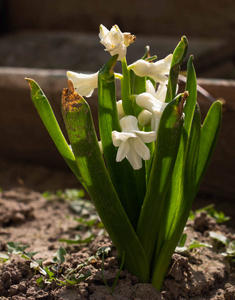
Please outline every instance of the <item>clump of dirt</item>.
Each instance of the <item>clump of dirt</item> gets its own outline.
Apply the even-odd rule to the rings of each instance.
[[[96,218],[96,225],[100,221],[94,210],[84,210],[78,216],[77,211],[71,209],[71,202],[60,199],[54,200],[45,199],[40,193],[24,188],[18,188],[2,192],[0,199],[1,210],[0,217],[1,226],[0,233],[0,253],[7,253],[7,243],[12,241],[29,245],[28,251],[40,251],[33,256],[33,260],[46,259],[42,264],[43,269],[53,267],[52,260],[55,252],[62,246],[66,249],[65,261],[56,265],[57,269],[54,273],[54,279],[50,279],[48,274],[42,275],[39,269],[32,265],[32,260],[27,260],[15,254],[11,255],[9,260],[0,264],[0,299],[7,299],[20,300],[27,299],[32,300],[36,299],[69,300],[82,299],[101,300],[160,299],[188,299],[197,300],[201,299],[226,300],[235,299],[235,281],[234,268],[215,246],[198,248],[184,253],[174,253],[163,286],[161,293],[155,290],[151,284],[139,283],[138,278],[123,270],[120,273],[112,296],[109,292],[115,283],[120,268],[115,248],[103,228],[95,225],[86,227],[86,223],[79,223],[85,215],[89,219],[89,214]],[[234,232],[223,225],[219,225],[204,212],[200,212],[193,221],[189,221],[185,229],[187,236],[187,242],[194,240],[213,245],[209,232],[212,230],[218,233],[222,233],[231,240],[235,239]],[[93,240],[88,243],[68,244],[59,240],[71,240],[76,239],[78,233],[81,241],[87,237],[88,231],[92,233]],[[70,284],[67,280],[72,273],[77,276],[84,276],[80,283]],[[109,250],[103,261],[97,251],[102,247]]]

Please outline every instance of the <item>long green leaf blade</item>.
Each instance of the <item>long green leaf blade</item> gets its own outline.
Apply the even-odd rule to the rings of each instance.
[[[187,69],[188,69],[187,74],[186,90],[189,94],[186,102],[184,108],[184,115],[185,113],[183,129],[181,134],[181,138],[176,161],[171,181],[171,188],[169,189],[167,199],[169,199],[169,203],[165,202],[163,223],[166,224],[162,227],[165,228],[161,230],[160,235],[162,235],[162,240],[164,240],[167,233],[170,229],[174,220],[175,220],[175,216],[180,206],[180,200],[182,192],[186,157],[187,157],[188,146],[190,133],[196,105],[197,95],[197,84],[195,70],[193,66],[193,58],[194,57],[190,56]],[[159,240],[158,242],[159,248],[161,244]]]
[[[173,55],[169,77],[166,97],[165,102],[169,102],[173,100],[175,97],[177,86],[178,77],[180,69],[180,65],[181,65],[186,55],[188,47],[188,41],[186,37],[184,36],[183,36],[180,41],[173,53]]]
[[[162,210],[167,190],[170,180],[171,173],[173,170],[177,154],[181,130],[183,123],[182,115],[183,111],[183,105],[185,101],[185,97],[180,96],[168,104],[163,113],[161,118],[158,132],[156,145],[150,177],[148,183],[147,190],[140,216],[137,229],[137,233],[146,253],[149,264],[152,258],[152,254],[155,246],[157,235],[159,231]]]
[[[171,197],[167,198],[164,209],[163,218],[162,217],[163,223],[161,228],[157,246],[153,257],[152,266],[151,282],[156,289],[160,290],[164,279],[164,275],[166,272],[172,255],[179,241],[188,218],[194,196],[194,190],[198,157],[200,134],[200,112],[198,108],[195,111],[190,137],[187,159],[183,168],[183,173],[181,178],[177,181],[178,185],[178,190],[174,189],[174,195],[172,192]],[[178,201],[178,207],[175,202],[169,211],[166,207],[171,206],[172,201]],[[181,174],[181,169],[179,169],[179,177]],[[168,219],[169,218],[169,223],[167,225]]]
[[[102,221],[119,253],[121,257],[125,251],[125,265],[131,273],[139,277],[141,282],[147,282],[149,279],[149,268],[144,251],[136,234],[125,212],[114,188],[107,171],[105,165],[98,143],[91,115],[90,109],[86,101],[76,93],[71,81],[69,81],[69,88],[63,90],[62,101],[62,112],[68,134],[71,144],[81,175],[86,183],[87,189],[94,203],[98,213]]]
[[[198,189],[204,176],[210,161],[216,145],[218,138],[221,125],[222,113],[222,103],[219,101],[215,101],[210,108],[204,121],[203,125],[201,129],[201,139],[199,153],[198,166],[197,170],[196,187],[195,191],[196,193]]]
[[[73,154],[67,143],[61,130],[56,119],[48,100],[43,92],[37,83],[33,79],[27,78],[26,79],[30,86],[31,90],[31,98],[46,128],[57,148],[60,153],[73,172],[82,184],[84,184],[79,171]]]
[[[163,277],[159,276],[159,272],[164,275],[168,266],[169,261],[181,235],[181,230],[184,226],[188,216],[188,210],[191,205],[192,200],[188,199],[184,197],[186,192],[192,187],[192,195],[194,190],[196,166],[198,154],[200,127],[200,112],[198,109],[195,111],[197,96],[197,87],[196,76],[193,64],[193,59],[192,55],[189,59],[188,64],[187,80],[186,89],[189,94],[184,109],[185,116],[177,157],[172,176],[170,186],[163,209],[161,226],[152,263],[154,267],[153,268],[152,280],[155,287],[159,289],[163,281]],[[166,249],[169,249],[170,253],[166,253]]]

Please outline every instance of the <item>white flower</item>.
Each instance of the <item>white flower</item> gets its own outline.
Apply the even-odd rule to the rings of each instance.
[[[140,112],[137,119],[138,119],[138,123],[143,127],[151,125],[152,113],[149,111],[144,109],[144,110]]]
[[[68,71],[67,74],[68,79],[72,80],[73,83],[77,93],[82,96],[90,97],[92,94],[94,90],[94,89],[98,87],[98,72],[97,72],[93,74],[87,74],[77,73],[70,71]]]
[[[161,115],[166,105],[161,104],[166,102],[165,101],[167,89],[167,85],[160,83],[158,86],[157,91],[155,91],[155,88],[150,80],[146,80],[146,93],[140,97],[136,98],[137,102],[138,105],[144,108],[145,108],[138,116],[138,121],[141,126],[145,126],[151,124],[151,129],[157,131]],[[146,95],[147,97],[147,102],[146,99]],[[148,106],[148,110],[146,110],[147,108]]]
[[[168,103],[165,103],[155,98],[152,94],[145,92],[136,97],[136,103],[141,107],[147,110],[152,113],[151,117],[149,113],[144,120],[143,112],[139,113],[138,120],[143,123],[145,122],[147,123],[149,119],[150,118],[151,118],[151,129],[157,132],[161,116],[164,110]]]
[[[123,132],[112,131],[112,138],[114,146],[119,147],[117,152],[116,161],[120,162],[126,157],[132,166],[136,171],[142,167],[142,159],[146,160],[150,160],[150,152],[149,148],[144,143],[150,143],[156,139],[156,132],[153,131],[149,132],[140,131],[138,127],[136,117],[130,115],[126,116],[120,120],[120,124]]]
[[[122,103],[122,100],[120,100],[116,102],[118,115],[119,120],[123,118],[125,115]]]
[[[142,59],[138,60],[134,63],[128,67],[128,68],[133,70],[136,75],[141,77],[148,76],[157,82],[167,83],[168,79],[166,75],[170,74],[169,73],[173,54],[171,54],[169,55],[163,59],[156,62],[155,63],[146,61]]]
[[[118,26],[116,25],[113,26],[110,31],[103,25],[100,25],[100,29],[99,36],[101,45],[102,44],[106,47],[105,51],[109,51],[112,56],[116,54],[118,54],[119,55],[118,60],[122,60],[126,55],[127,47],[132,43],[135,41],[135,36],[130,34],[131,33],[122,33]]]
[[[147,80],[146,83],[146,92],[150,93],[151,94],[157,99],[162,102],[165,102],[166,95],[167,91],[167,87],[166,84],[162,83],[159,83],[157,90],[158,91],[155,91],[155,87],[154,86],[150,80]]]

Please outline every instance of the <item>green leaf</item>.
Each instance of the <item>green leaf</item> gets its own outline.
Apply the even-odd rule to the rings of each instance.
[[[7,246],[8,253],[17,254],[15,255],[21,254],[23,253],[25,249],[29,247],[29,245],[24,245],[21,243],[13,242],[9,242],[8,241]]]
[[[32,259],[34,255],[35,256],[38,252],[39,254],[39,251],[33,251],[29,252],[23,252],[25,253],[21,256],[24,258],[28,259]]]
[[[181,137],[174,169],[170,181],[170,185],[162,213],[161,218],[162,218],[160,231],[158,238],[152,263],[153,267],[152,284],[159,290],[160,290],[164,277],[166,271],[172,255],[176,247],[181,236],[190,212],[192,201],[194,197],[195,181],[199,147],[200,127],[200,112],[196,105],[197,87],[195,71],[193,65],[193,59],[191,56],[188,63],[187,82],[186,86],[187,88],[188,97],[184,108],[185,118],[183,127],[181,133]]]
[[[199,154],[197,171],[196,186],[196,191],[197,191],[205,174],[215,148],[218,138],[221,125],[222,111],[222,103],[219,101],[215,101],[210,108],[204,121],[203,125],[201,129],[201,134]]]
[[[178,244],[179,247],[183,247],[185,244],[187,238],[187,234],[185,233],[183,234],[182,234],[181,238]]]
[[[31,97],[34,104],[46,128],[57,148],[60,153],[65,160],[68,165],[81,183],[84,184],[80,175],[74,156],[65,139],[56,119],[52,109],[45,95],[37,83],[33,79],[26,78],[26,79],[30,86],[31,90]]]
[[[205,207],[203,207],[195,211],[197,212],[194,213],[198,213],[202,211],[206,211],[210,217],[214,218],[215,219],[217,223],[223,223],[230,220],[230,217],[226,216],[225,216],[224,212],[220,211],[216,211],[214,207],[214,204],[210,204],[212,205],[209,205]]]
[[[74,275],[70,277],[72,278],[69,278],[69,279],[62,274],[62,276],[65,280],[67,282],[60,281],[61,284],[68,284],[72,285],[77,284],[83,281],[89,277],[90,275],[91,277],[91,273],[89,270],[86,274]]]
[[[112,140],[112,131],[116,130],[120,132],[121,130],[118,117],[116,102],[116,98],[115,81],[113,69],[114,65],[116,62],[117,57],[113,56],[103,67],[99,72],[98,81],[99,101],[98,106],[99,126],[99,130],[101,138],[103,152],[109,173],[111,179],[117,193],[126,213],[134,228],[136,228],[140,210],[145,192],[145,179],[144,168],[135,172],[129,162],[125,159],[121,162],[116,163],[117,147],[114,147]]]
[[[207,243],[202,243],[198,241],[194,240],[187,245],[188,250],[191,250],[197,248],[204,247],[208,248],[212,248],[212,245],[211,245]]]
[[[183,204],[179,205],[179,208],[188,216],[190,212],[192,204],[192,202],[194,199],[195,195],[196,177],[198,161],[200,141],[201,127],[201,117],[199,107],[200,106],[196,105],[192,122],[190,134],[188,144],[187,154],[185,163],[184,178],[184,194],[187,195],[187,198]],[[186,219],[185,222],[187,221]]]
[[[74,239],[59,239],[60,242],[66,242],[68,245],[73,244],[77,244],[90,243],[94,238],[94,233],[93,235],[90,231],[89,234],[89,235],[82,239],[79,235],[76,235]]]
[[[36,281],[37,285],[41,288],[43,288],[44,284],[44,280],[43,277],[40,277],[36,279]]]
[[[200,130],[200,113],[199,108],[196,104],[197,96],[197,87],[196,76],[193,64],[193,58],[192,55],[189,59],[188,64],[186,91],[188,91],[188,96],[184,108],[184,122],[177,158],[172,177],[171,187],[167,197],[169,202],[165,202],[164,214],[164,218],[163,226],[160,233],[163,235],[162,240],[165,240],[167,235],[169,234],[172,227],[173,222],[177,223],[177,219],[186,222],[190,211],[188,213],[188,207],[185,211],[185,203],[190,208],[191,202],[183,197],[184,193],[183,191],[185,187],[188,193],[191,193],[190,189],[194,189],[196,166],[198,157],[198,150]],[[179,209],[183,212],[184,218],[182,219],[178,214]],[[179,233],[179,239],[180,237],[182,233]],[[186,203],[182,202],[185,199]],[[161,244],[158,245],[161,249]]]
[[[125,252],[125,266],[130,272],[138,277],[141,282],[147,282],[149,278],[149,268],[144,251],[130,222],[124,210],[111,181],[106,168],[98,143],[91,115],[90,109],[86,101],[76,93],[71,81],[69,81],[69,88],[64,90],[62,98],[62,112],[71,144],[81,176],[86,184],[87,189],[94,203],[98,213],[105,227],[118,251],[120,256]]]
[[[60,247],[53,255],[53,257],[52,262],[55,263],[59,263],[61,264],[65,262],[65,258],[66,252],[64,248],[62,247]]]
[[[206,247],[207,248],[212,248],[212,246],[210,244],[206,243],[202,243],[196,240],[192,240],[187,246],[178,246],[176,247],[175,252],[180,253],[187,253],[187,252],[196,248]]]
[[[183,107],[185,100],[184,96],[181,95],[166,106],[161,118],[158,132],[154,157],[146,194],[140,216],[137,229],[137,233],[146,253],[149,264],[151,262],[157,236],[159,231],[162,212],[168,187],[170,182],[171,174],[173,170],[177,154],[183,120],[182,115],[183,111]]]
[[[45,270],[47,274],[51,280],[54,279],[55,273],[50,271],[48,267],[46,266],[45,265]]]
[[[184,35],[181,39],[181,40],[175,49],[173,53],[173,55],[169,77],[166,97],[165,102],[169,102],[173,99],[175,98],[177,86],[178,77],[180,69],[180,65],[181,65],[186,55],[188,47],[188,42],[186,37]]]

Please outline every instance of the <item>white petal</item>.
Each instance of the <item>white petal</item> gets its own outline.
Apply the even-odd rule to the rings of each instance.
[[[105,38],[105,37],[109,32],[109,31],[105,26],[101,24],[99,28],[100,29],[99,36],[99,37],[101,40]]]
[[[167,86],[165,84],[161,83],[160,83],[157,90],[156,94],[155,95],[155,99],[156,97],[159,101],[164,102],[165,102],[166,95],[167,91]]]
[[[130,138],[134,138],[137,136],[133,133],[120,132],[114,131],[113,131],[112,134],[112,140],[115,147],[116,145],[116,147],[120,145],[122,143],[120,142],[125,142]]]
[[[141,77],[146,76],[148,76],[155,80],[156,82],[160,82],[167,83],[168,78],[164,75],[169,74],[169,72],[172,59],[172,53],[165,58],[154,63],[146,61],[141,59],[136,61],[136,62],[129,66],[129,68],[133,70],[135,74]]]
[[[150,73],[150,63],[144,60],[140,59],[141,60],[137,60],[136,62],[129,66],[129,68],[133,70],[136,75],[141,77],[148,76]]]
[[[147,132],[143,131],[135,131],[136,137],[137,135],[139,139],[140,138],[144,143],[149,143],[156,140],[157,135],[155,131],[151,131]]]
[[[136,97],[136,101],[137,105],[138,105],[143,108],[148,110],[153,113],[158,113],[158,112],[162,113],[162,112],[167,104],[168,103],[164,103],[155,98],[154,96],[150,94],[145,92],[145,93],[140,94]]]
[[[101,141],[98,141],[98,144],[101,152],[103,155],[103,151],[102,142]]]
[[[161,114],[157,115],[153,114],[151,124],[151,130],[155,131],[156,133],[158,130],[158,129],[161,117]]]
[[[129,143],[127,142],[121,142],[120,146],[119,147],[117,152],[116,161],[119,162],[123,160],[127,155],[130,149]]]
[[[147,80],[146,83],[146,92],[152,94],[154,97],[155,95],[155,88],[150,80]]]
[[[120,125],[122,129],[123,132],[132,132],[134,130],[139,130],[138,126],[138,122],[136,117],[131,115],[130,115],[123,117],[120,121]]]
[[[135,171],[136,170],[137,170],[141,168],[142,166],[142,160],[138,153],[135,151],[134,146],[132,143],[130,146],[129,154],[128,152],[127,158],[130,163]]]
[[[85,74],[68,71],[67,74],[68,79],[72,80],[73,83],[76,90],[79,95],[89,97],[91,96],[94,90],[94,89],[98,87],[98,72],[97,72],[93,74]]]
[[[151,159],[150,158],[150,151],[148,147],[142,142],[140,138],[136,138],[135,140],[134,138],[134,147],[136,151],[142,159],[147,160]]]
[[[142,127],[150,125],[151,121],[152,113],[147,110],[143,110],[138,116],[138,122]]]
[[[171,54],[168,55],[168,56],[161,60],[155,62],[154,65],[155,69],[159,71],[160,72],[165,73],[169,73],[170,68],[173,55]]]
[[[118,116],[119,120],[125,116],[124,110],[123,109],[122,100],[118,100],[120,101],[117,101],[116,106],[117,104],[117,108]]]
[[[152,94],[145,92],[140,94],[136,97],[136,101],[137,105],[151,112],[153,111],[153,108],[155,104],[156,99]]]
[[[118,55],[118,60],[122,60],[126,55],[127,50],[125,45],[121,43],[117,45],[116,46],[116,47],[109,50],[108,50],[112,56],[118,54],[119,56]]]
[[[150,74],[149,77],[150,77],[156,82],[167,84],[168,80],[168,77],[166,75],[162,74],[159,72],[160,73]]]

